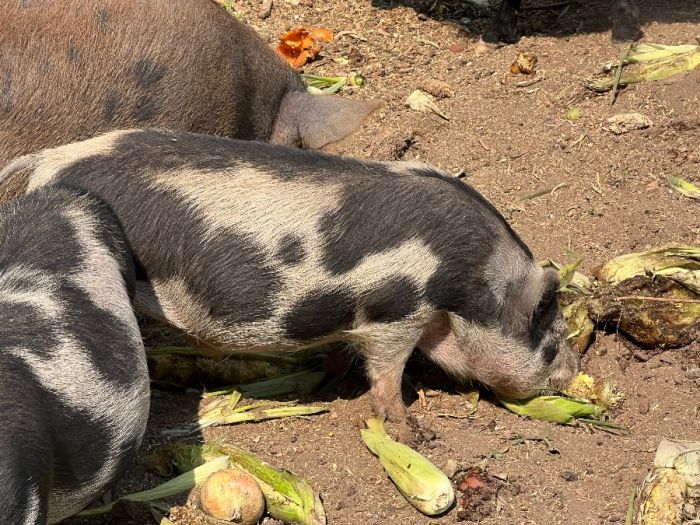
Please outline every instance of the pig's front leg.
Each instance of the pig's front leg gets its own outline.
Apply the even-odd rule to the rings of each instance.
[[[402,379],[405,366],[421,334],[421,328],[409,322],[403,322],[384,325],[374,325],[369,329],[364,329],[360,335],[361,352],[365,358],[367,373],[370,383],[375,413],[380,417],[399,423],[407,423],[409,414],[401,395]]]
[[[637,0],[613,0],[612,15],[612,21],[613,25],[612,32],[612,37],[614,41],[621,42],[629,42],[639,40],[642,36],[642,32],[640,28],[640,14]]]

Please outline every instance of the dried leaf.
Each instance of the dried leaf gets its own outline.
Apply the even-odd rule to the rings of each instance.
[[[538,60],[537,56],[533,54],[523,53],[519,53],[515,61],[511,64],[510,69],[511,73],[515,75],[520,74],[529,75],[533,73]]]
[[[406,100],[405,104],[415,111],[428,112],[433,112],[445,120],[449,120],[449,117],[441,111],[435,103],[430,95],[420,90],[415,90]]]
[[[615,115],[606,120],[609,125],[606,129],[611,132],[617,135],[623,134],[633,130],[644,129],[650,127],[653,123],[649,118],[639,113],[633,112],[635,113],[628,113]]]
[[[319,42],[332,40],[333,36],[332,32],[326,29],[317,27],[307,28],[293,28],[280,37],[280,42],[277,47],[277,51],[283,56],[292,67],[299,68],[315,58],[320,51],[320,46]]]

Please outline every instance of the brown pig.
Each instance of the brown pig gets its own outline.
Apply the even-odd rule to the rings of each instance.
[[[94,136],[99,132],[134,126],[188,131],[297,146],[315,149],[349,135],[378,104],[374,101],[357,101],[334,96],[313,96],[307,93],[300,77],[254,31],[208,0],[174,0],[169,2],[106,0],[57,0],[49,3],[35,0],[0,0],[0,164],[20,154]]]

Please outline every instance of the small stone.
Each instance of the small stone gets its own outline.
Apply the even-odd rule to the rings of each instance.
[[[426,21],[428,19],[428,15],[424,13],[419,13],[418,15],[418,19],[422,21]]]
[[[461,44],[453,44],[448,47],[448,51],[452,52],[453,53],[461,53],[465,51],[467,47]]]
[[[437,98],[448,98],[454,96],[454,91],[448,83],[440,80],[434,79],[430,79],[423,82],[420,87],[425,91]],[[427,392],[426,393],[426,397],[434,397]],[[440,394],[436,392],[437,396]]]
[[[614,523],[619,522],[621,521],[621,517],[616,515],[610,515],[608,518],[608,522]]]
[[[686,375],[688,379],[693,380],[700,379],[700,367],[689,367],[686,371]]]
[[[444,472],[448,478],[452,478],[456,474],[459,469],[459,465],[456,461],[452,459],[448,459],[443,467]]]
[[[576,473],[569,471],[562,471],[560,475],[565,480],[569,482],[571,482],[575,481],[579,479],[579,477]]]

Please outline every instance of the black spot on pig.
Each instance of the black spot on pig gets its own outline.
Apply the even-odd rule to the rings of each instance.
[[[401,320],[415,312],[421,298],[420,292],[414,281],[406,277],[393,277],[383,282],[364,297],[364,312],[367,320],[377,322],[389,322]]]
[[[95,19],[99,30],[104,32],[108,29],[108,25],[111,17],[111,14],[107,8],[101,8],[96,11],[95,15]]]
[[[0,71],[0,114],[9,113],[13,108],[14,95],[13,92],[13,77],[11,71]]]
[[[354,317],[355,299],[350,291],[339,289],[333,290],[319,289],[311,292],[299,302],[293,306],[282,322],[286,332],[292,339],[301,340],[313,340],[339,331],[350,327]]]
[[[546,346],[543,351],[543,356],[544,360],[547,364],[551,364],[556,356],[558,352],[558,347],[556,343],[551,344]]]
[[[148,95],[141,95],[136,102],[133,112],[133,116],[137,121],[142,122],[150,120],[156,117],[159,113],[160,109],[157,100]]]
[[[396,248],[405,242],[419,240],[437,257],[439,263],[426,288],[426,298],[436,307],[460,314],[471,321],[486,322],[499,307],[484,275],[489,258],[500,239],[513,236],[528,258],[532,255],[492,205],[474,190],[460,181],[427,169],[423,174],[383,174],[379,178],[362,177],[347,184],[339,207],[322,218],[319,229],[323,239],[323,264],[333,275],[341,275],[353,269],[366,257]],[[380,218],[372,222],[368,217]]]
[[[277,256],[284,264],[292,266],[298,264],[303,261],[306,256],[306,252],[302,244],[301,238],[297,235],[289,234],[282,238],[278,247]]]
[[[150,162],[182,167],[175,159],[169,156],[166,148],[161,152],[144,148],[141,152],[143,156],[128,155],[120,156],[118,146],[110,155],[99,155],[85,158],[57,174],[62,184],[92,192],[110,205],[123,224],[126,238],[141,269],[159,267],[159,274],[148,273],[145,278],[166,281],[179,279],[182,261],[199,270],[199,274],[189,280],[192,290],[200,291],[207,300],[200,303],[209,305],[211,315],[215,318],[225,317],[228,323],[243,323],[263,320],[273,316],[275,296],[281,288],[281,278],[277,269],[269,265],[264,250],[247,236],[232,230],[225,231],[225,242],[205,252],[192,242],[178,243],[178,253],[172,253],[173,239],[206,239],[211,226],[206,218],[197,214],[180,195],[171,190],[137,191],[144,182],[140,179],[124,179],[123,174],[129,171],[148,171]],[[155,212],[151,210],[168,210],[167,214]],[[211,261],[226,261],[222,266]],[[149,136],[138,132],[134,137]],[[132,198],[138,194],[137,202]],[[190,291],[195,298],[198,294]],[[131,189],[124,185],[134,185]],[[231,268],[239,269],[231,273]]]
[[[111,91],[107,93],[106,99],[104,104],[103,117],[106,122],[112,122],[115,118],[122,104],[120,96],[114,91]]]
[[[69,61],[72,62],[77,63],[81,62],[82,58],[82,54],[78,48],[71,46],[67,48],[66,55]]]
[[[23,348],[29,344],[36,349],[46,349],[55,346],[58,342],[52,330],[51,323],[45,318],[41,318],[41,311],[27,303],[11,303],[11,305],[0,303],[0,313],[4,322],[0,325],[0,336],[1,346],[8,348]],[[19,280],[16,280],[18,290],[25,289],[32,289],[32,282],[23,283]]]
[[[154,87],[168,73],[168,69],[164,66],[158,64],[148,58],[144,58],[139,60],[134,67],[134,74],[137,85],[141,88],[148,89]]]

